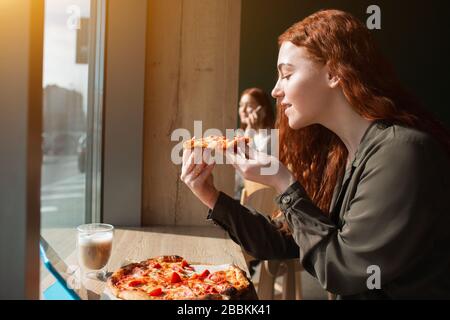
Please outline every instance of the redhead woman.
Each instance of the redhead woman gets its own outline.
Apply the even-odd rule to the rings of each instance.
[[[272,92],[277,101],[280,154],[278,158],[252,151],[248,160],[242,153],[227,153],[228,158],[235,161],[233,165],[247,179],[273,186],[279,194],[275,200],[285,218],[285,228],[279,229],[272,220],[242,205],[214,187],[212,175],[214,164],[193,164],[193,154],[184,154],[181,178],[194,193],[209,209],[208,218],[227,230],[233,240],[259,259],[299,258],[304,268],[328,291],[336,294],[338,299],[367,299],[450,298],[450,251],[448,247],[450,240],[450,186],[450,136],[446,129],[419,106],[401,87],[388,63],[381,56],[365,26],[350,14],[335,9],[318,12],[295,24],[279,37],[278,80]],[[265,175],[260,171],[270,163],[279,166],[275,174]]]

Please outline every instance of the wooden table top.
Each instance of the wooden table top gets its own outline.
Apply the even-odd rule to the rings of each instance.
[[[113,271],[125,264],[136,261],[141,261],[151,257],[162,255],[178,255],[183,257],[192,264],[235,264],[250,275],[240,246],[236,245],[229,237],[226,231],[217,226],[193,227],[171,226],[156,226],[143,228],[115,228],[112,254],[107,267],[107,271]],[[76,229],[47,229],[42,231],[43,236],[63,259],[69,267],[78,267],[76,244]],[[105,282],[94,280],[83,279],[83,284],[87,292],[80,292],[80,296],[84,299],[100,299],[105,287]],[[48,272],[43,270],[41,274],[41,293],[56,281]]]

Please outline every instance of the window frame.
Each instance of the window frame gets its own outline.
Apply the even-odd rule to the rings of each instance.
[[[106,0],[91,0],[90,17],[89,40],[88,91],[87,126],[86,153],[86,176],[85,199],[85,219],[86,223],[102,221],[102,164],[103,154],[102,145],[103,141],[104,91],[104,68],[105,46],[106,16]]]
[[[102,221],[117,226],[136,227],[141,226],[142,216],[142,169],[143,147],[144,108],[146,59],[147,0],[130,0],[128,1],[108,1],[106,9],[105,72],[103,150],[102,203]]]

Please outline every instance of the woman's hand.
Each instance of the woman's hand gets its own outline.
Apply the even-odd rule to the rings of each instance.
[[[256,150],[251,148],[249,149],[248,160],[246,157],[245,152],[240,146],[236,155],[232,149],[226,151],[226,155],[228,162],[232,164],[235,169],[239,171],[243,178],[252,181],[271,186],[279,193],[284,192],[291,184],[295,182],[295,179],[291,172],[275,157]]]
[[[191,150],[183,150],[183,159],[181,179],[190,189],[205,205],[211,209],[213,209],[216,202],[219,196],[219,191],[215,188],[213,180],[212,171],[215,165],[215,161],[211,161],[210,150],[207,148],[203,154],[201,149],[195,149],[193,153]]]
[[[248,120],[246,110],[245,112],[246,107],[244,106],[240,106],[239,109],[240,122],[243,124],[247,125]]]
[[[259,106],[255,109],[248,113],[246,121],[247,125],[247,128],[256,128],[261,118],[259,114],[259,113],[262,108],[262,106]]]
[[[256,109],[252,110],[249,111],[249,108],[245,106],[241,106],[243,107],[239,107],[239,111],[240,121],[241,123],[246,125],[246,129],[256,128],[263,115],[259,115],[262,108],[262,106],[258,106]]]

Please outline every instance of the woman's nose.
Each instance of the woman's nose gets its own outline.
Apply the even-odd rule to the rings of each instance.
[[[272,97],[276,99],[281,97],[282,95],[282,91],[280,87],[279,86],[279,82],[277,82],[271,93]]]

